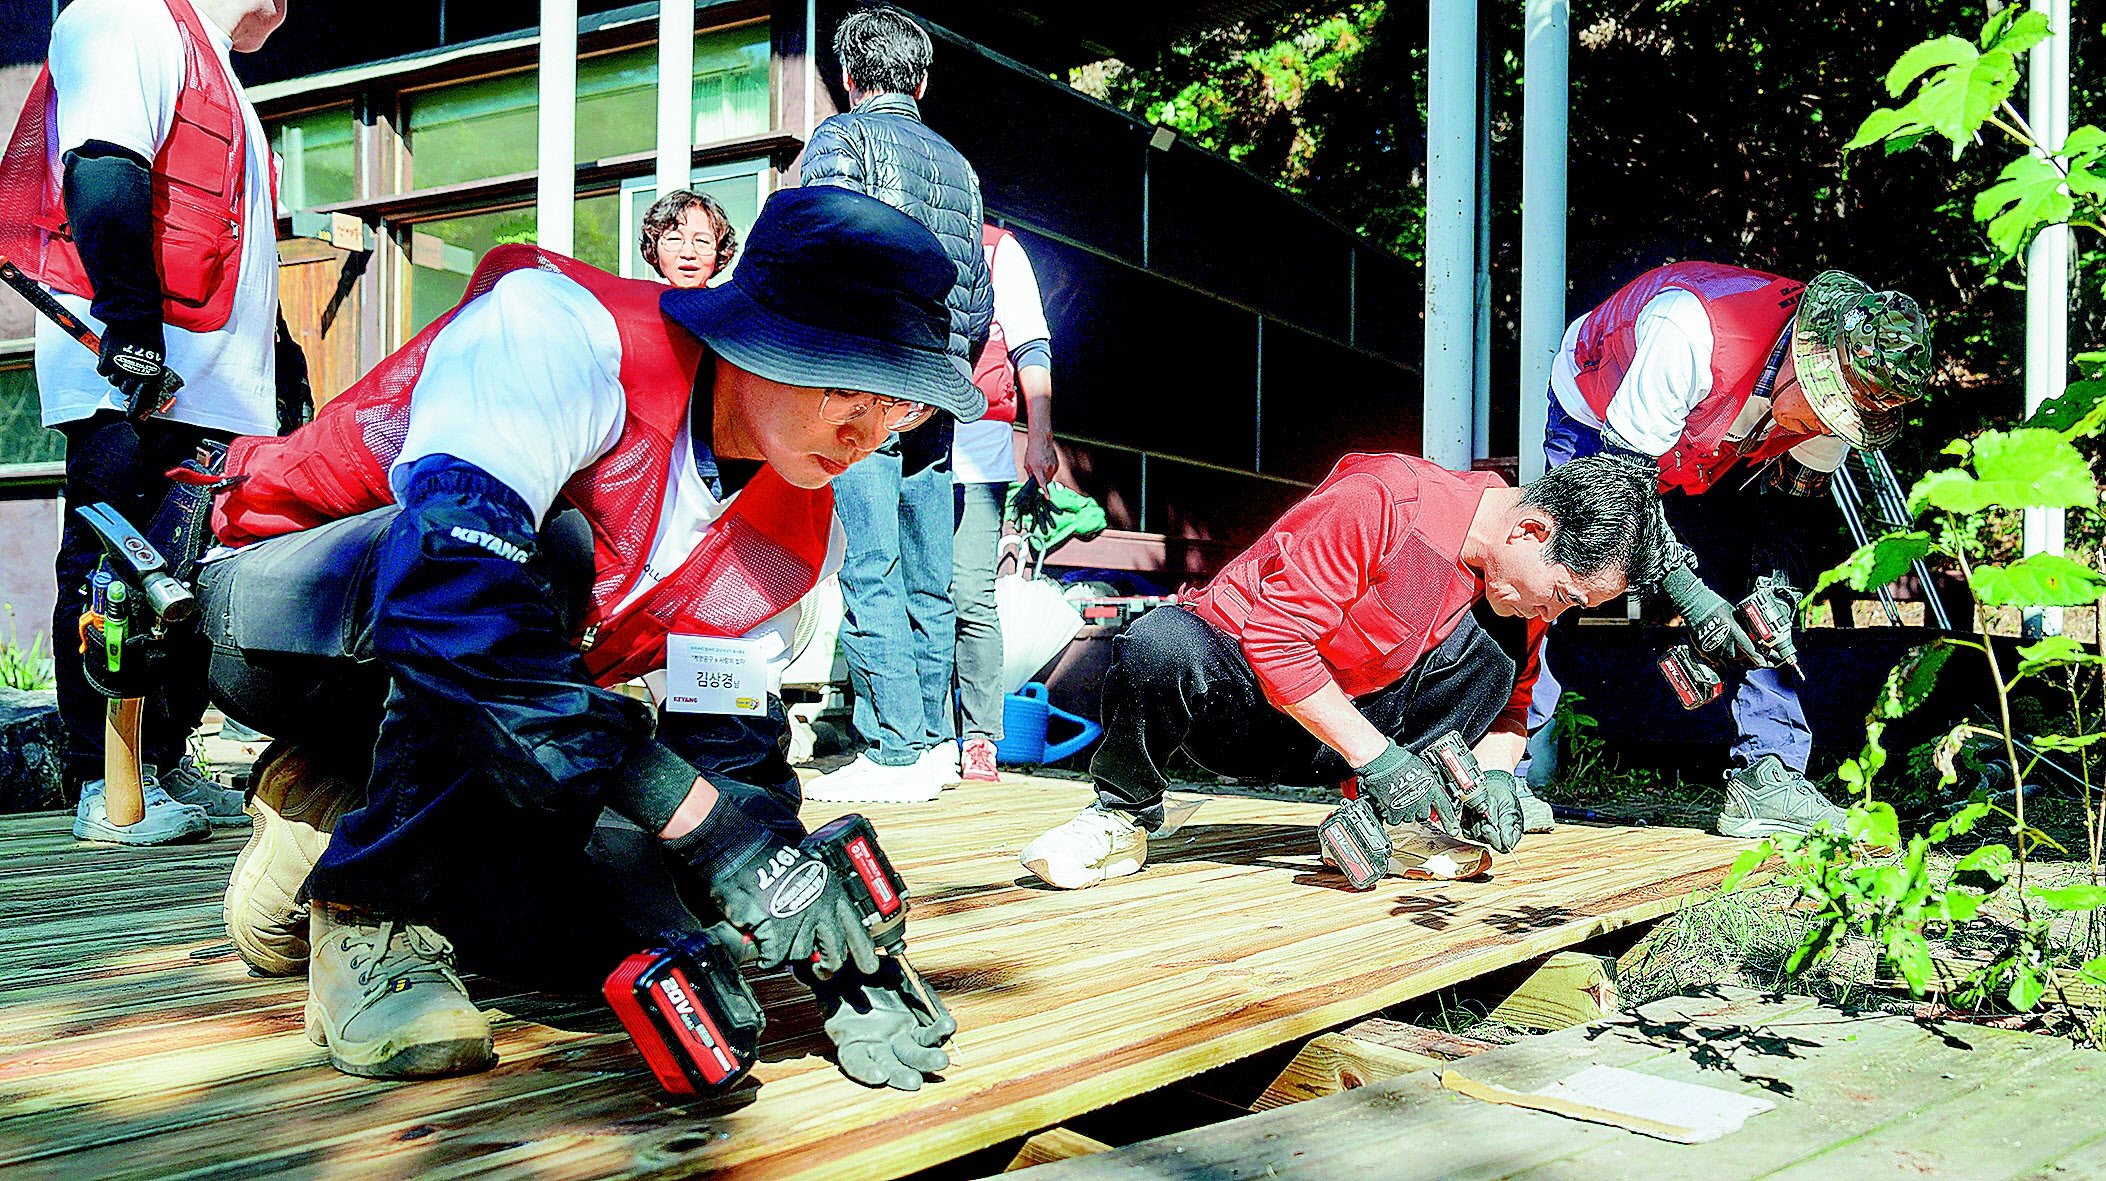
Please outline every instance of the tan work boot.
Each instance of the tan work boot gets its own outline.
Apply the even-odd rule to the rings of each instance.
[[[298,894],[326,846],[337,819],[360,804],[361,786],[318,765],[300,748],[280,741],[266,749],[253,774],[253,789],[244,807],[252,823],[248,841],[234,862],[223,910],[227,930],[240,957],[258,973],[274,976],[296,975],[306,971],[309,954],[309,914]]]
[[[371,919],[325,903],[316,903],[311,914],[313,954],[304,1023],[309,1039],[328,1048],[332,1065],[345,1073],[370,1078],[422,1078],[474,1072],[490,1068],[496,1060],[487,1018],[473,1003],[453,968],[452,944],[428,927],[386,919]]]

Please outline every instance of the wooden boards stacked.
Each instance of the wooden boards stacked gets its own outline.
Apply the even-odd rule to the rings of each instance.
[[[741,1177],[892,1177],[1051,1126],[1080,1113],[1673,908],[1690,891],[1715,884],[1742,846],[1684,830],[1566,828],[1497,863],[1491,879],[1469,883],[1390,882],[1358,895],[1315,865],[1313,827],[1323,808],[1246,799],[1213,799],[1181,834],[1154,847],[1146,873],[1081,892],[1050,891],[1020,869],[1017,849],[1088,801],[1082,786],[1041,781],[958,788],[934,805],[866,807],[915,894],[911,956],[941,990],[961,1025],[948,1077],[914,1094],[865,1090],[841,1077],[824,1054],[813,1008],[786,977],[761,982],[771,1013],[769,1060],[755,1072],[761,1086],[718,1106],[665,1102],[604,1008],[589,1000],[479,994],[496,1011],[501,1066],[484,1076],[415,1084],[377,1084],[336,1074],[300,1033],[303,982],[248,978],[220,929],[219,896],[240,836],[158,852],[76,845],[61,815],[0,818],[0,1172],[10,1177],[158,1177],[185,1172],[312,1177],[529,1173],[540,1177],[675,1176],[727,1170]],[[812,806],[813,824],[842,811]]]

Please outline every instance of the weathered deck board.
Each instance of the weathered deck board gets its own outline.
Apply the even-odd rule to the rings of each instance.
[[[814,1010],[780,974],[758,983],[771,1008],[770,1045],[757,1088],[714,1107],[663,1101],[609,1016],[592,1003],[532,996],[477,996],[496,1011],[501,1066],[484,1076],[407,1085],[376,1084],[335,1074],[300,1032],[301,982],[249,979],[224,940],[217,900],[239,837],[158,853],[77,846],[59,816],[0,819],[0,1170],[11,1177],[146,1177],[181,1172],[315,1177],[531,1173],[547,1177],[686,1175],[728,1169],[743,1177],[890,1177],[1034,1131],[1100,1106],[1668,909],[1720,877],[1741,846],[1683,831],[1567,828],[1498,863],[1490,880],[1466,883],[1390,883],[1357,895],[1314,864],[1312,828],[1321,808],[1246,799],[1216,799],[1136,877],[1072,894],[1044,889],[1015,863],[1016,849],[1087,800],[1082,787],[1042,782],[958,789],[936,806],[867,808],[915,893],[912,957],[940,988],[962,1024],[949,1075],[916,1094],[870,1091],[843,1080],[825,1057]]]
[[[1592,1026],[1537,1037],[1453,1064],[1453,1069],[1512,1088],[1534,1089],[1594,1062],[1770,1098],[1779,1105],[1713,1144],[1683,1145],[1540,1112],[1486,1103],[1442,1089],[1431,1070],[1341,1094],[1026,1172],[1030,1181],[1147,1181],[1170,1176],[1298,1181],[1379,1175],[1387,1181],[1531,1181],[1639,1177],[1652,1181],[1751,1181],[1756,1178],[1826,1179],[2099,1177],[2106,1168],[2106,1134],[2095,1114],[2106,1100],[2106,1056],[2036,1035],[1948,1023],[1928,1028],[1894,1017],[1856,1017],[1801,997],[1775,1004],[1737,990],[1714,997],[1675,998]]]

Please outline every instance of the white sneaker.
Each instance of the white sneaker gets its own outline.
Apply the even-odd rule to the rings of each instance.
[[[961,752],[959,744],[954,740],[946,740],[925,751],[917,762],[917,766],[936,779],[940,786],[945,788],[955,786],[963,782]]]
[[[164,773],[150,767],[149,774],[155,774],[167,794],[178,802],[198,807],[204,811],[209,824],[214,828],[247,826],[251,821],[244,809],[244,793],[224,787],[203,774],[191,756],[186,754]]]
[[[1493,855],[1488,847],[1454,837],[1430,825],[1407,823],[1385,827],[1392,847],[1385,874],[1411,880],[1462,880],[1477,877],[1488,871]],[[1336,868],[1330,857],[1319,847],[1322,864]]]
[[[209,833],[210,824],[203,809],[171,798],[153,777],[143,777],[144,814],[138,822],[127,826],[115,825],[108,819],[105,796],[105,780],[97,779],[84,783],[73,826],[73,835],[79,840],[134,846],[156,846],[201,838]]]
[[[1021,864],[1044,882],[1061,889],[1081,889],[1106,879],[1130,875],[1140,871],[1146,863],[1148,833],[1127,814],[1092,805],[1070,820],[1032,840],[1021,852]]]
[[[865,751],[849,764],[820,776],[804,786],[804,797],[810,801],[848,803],[905,803],[930,802],[938,798],[944,784],[940,774],[921,762],[894,767],[875,763]]]

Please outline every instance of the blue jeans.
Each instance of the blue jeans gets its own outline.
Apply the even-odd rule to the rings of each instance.
[[[1774,507],[1754,504],[1755,495],[1721,485],[1699,498],[1677,494],[1664,497],[1670,523],[1679,539],[1697,553],[1706,582],[1731,601],[1747,594],[1758,565],[1788,570],[1797,585],[1806,585],[1795,552],[1777,550],[1782,523]],[[1727,668],[1721,671],[1737,735],[1728,760],[1734,769],[1744,768],[1772,753],[1789,768],[1803,774],[1811,756],[1812,736],[1796,687],[1780,670]],[[1530,747],[1521,774],[1540,787],[1554,772],[1554,737],[1541,741],[1561,691],[1550,660],[1553,641],[1547,638],[1529,709]],[[1601,452],[1601,434],[1567,414],[1551,392],[1543,452],[1549,467]]]
[[[844,600],[844,618],[840,634],[854,696],[853,723],[874,762],[894,767],[914,763],[926,750],[955,738],[948,704],[954,663],[955,613],[950,594],[953,565],[953,494],[948,460],[904,477],[897,437],[834,481],[836,509],[848,538],[840,582]]]

